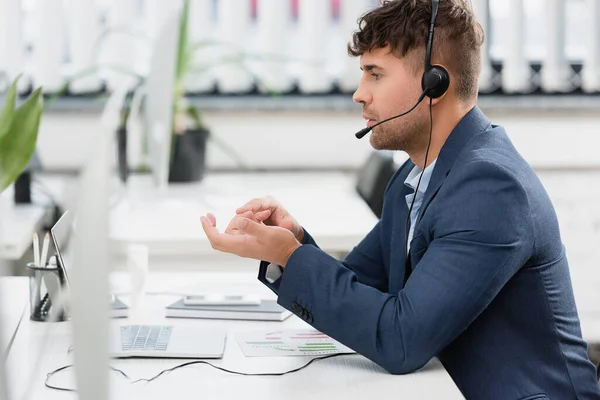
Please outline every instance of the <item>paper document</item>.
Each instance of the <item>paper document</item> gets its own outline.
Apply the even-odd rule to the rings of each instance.
[[[301,330],[292,330],[241,332],[235,334],[237,341],[246,357],[266,357],[299,356],[326,355],[340,353],[353,353],[354,351],[338,342],[326,335],[316,330],[305,329]]]

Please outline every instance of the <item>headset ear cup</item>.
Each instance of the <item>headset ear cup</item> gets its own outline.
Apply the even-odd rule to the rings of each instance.
[[[427,96],[433,99],[441,97],[448,89],[450,84],[450,79],[449,74],[446,69],[438,65],[434,65],[431,69],[423,74],[422,81],[422,87],[423,91],[427,91]]]

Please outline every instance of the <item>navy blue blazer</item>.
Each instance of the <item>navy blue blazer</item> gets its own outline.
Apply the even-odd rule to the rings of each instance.
[[[266,261],[260,264],[259,279],[278,294],[278,303],[315,327],[395,374],[409,373],[423,367],[433,356],[438,358],[467,399],[600,399],[595,367],[588,359],[587,346],[582,337],[566,258],[553,205],[535,173],[513,146],[503,128],[492,124],[476,106],[457,125],[441,150],[428,187],[410,246],[410,265],[404,262],[404,231],[408,210],[405,199],[409,189],[403,182],[414,165],[409,161],[399,169],[388,185],[381,219],[367,236],[340,262],[319,249],[307,232],[304,244],[293,253],[280,279],[271,284],[265,279]],[[406,266],[413,270],[404,285]]]

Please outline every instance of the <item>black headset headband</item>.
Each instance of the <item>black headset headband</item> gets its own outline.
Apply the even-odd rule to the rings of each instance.
[[[427,43],[426,47],[425,66],[424,73],[422,79],[422,88],[429,98],[437,98],[442,96],[447,90],[450,83],[450,79],[448,71],[440,65],[431,65],[431,56],[432,52],[435,26],[438,12],[439,0],[432,0],[432,14]]]

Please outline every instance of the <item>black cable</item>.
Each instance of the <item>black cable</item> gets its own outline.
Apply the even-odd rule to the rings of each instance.
[[[166,370],[162,371],[152,378],[147,379],[141,378],[130,383],[133,384],[141,382],[150,383],[166,373],[171,372],[184,367],[196,364],[205,364],[222,371],[228,373],[245,376],[281,376],[300,371],[310,365],[315,361],[347,355],[354,355],[357,353],[338,353],[312,359],[302,366],[294,369],[283,372],[263,373],[247,373],[229,370],[212,364],[206,361],[199,360],[187,362]],[[49,384],[49,380],[57,373],[73,367],[73,365],[67,365],[48,373],[45,382],[45,386],[50,389],[67,392],[76,392],[75,389],[57,387]],[[118,369],[108,366],[114,371],[119,373],[128,380],[131,380],[126,373]]]
[[[428,144],[425,157],[424,166],[422,170],[419,178],[418,183],[414,191],[414,195],[408,213],[405,225],[404,235],[405,237],[404,251],[405,271],[405,275],[404,284],[405,286],[411,272],[409,266],[407,265],[408,257],[408,245],[409,225],[412,212],[414,204],[416,199],[423,175],[427,166],[428,156],[430,149],[432,138],[433,124],[432,107],[432,103],[433,99],[430,98],[429,110],[430,116],[430,128]]]
[[[73,367],[73,365],[67,365],[48,373],[44,384],[47,388],[60,391],[67,392],[76,392],[76,389],[67,388],[63,388],[49,384],[49,381],[55,374]],[[109,366],[110,369],[120,374],[127,379],[130,380],[130,377],[126,373],[119,369]]]
[[[346,355],[351,355],[356,353],[336,353],[338,354],[333,354],[322,357],[314,358],[304,365],[295,369],[283,372],[277,373],[246,373],[235,371],[228,370],[224,368],[217,366],[205,361],[191,361],[163,371],[158,374],[152,378],[148,379],[139,379],[131,383],[134,384],[140,382],[144,382],[149,383],[156,379],[165,373],[174,371],[180,368],[196,364],[205,364],[210,366],[221,371],[233,374],[247,376],[281,376],[292,373],[297,372],[307,367],[311,364],[316,360],[322,360],[339,356]]]

